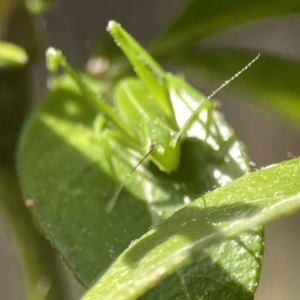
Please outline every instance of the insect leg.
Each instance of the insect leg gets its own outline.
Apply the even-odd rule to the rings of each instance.
[[[112,126],[124,136],[126,135],[126,139],[134,140],[136,138],[134,133],[131,127],[121,118],[118,115],[109,104],[105,102],[103,96],[94,92],[88,84],[84,78],[81,73],[77,72],[68,62],[66,58],[60,50],[51,47],[46,50],[47,69],[48,68],[54,78],[57,78],[59,69],[60,68],[74,80],[77,84],[82,94],[85,99],[95,110],[95,111],[105,115],[107,119],[107,122],[110,122]]]
[[[106,213],[109,214],[112,210],[116,203],[118,197],[124,187],[126,183],[126,182],[136,170],[147,158],[156,148],[154,147],[149,150],[149,151],[138,163],[132,170],[130,173],[128,173],[119,185],[113,196],[109,201],[106,207]]]

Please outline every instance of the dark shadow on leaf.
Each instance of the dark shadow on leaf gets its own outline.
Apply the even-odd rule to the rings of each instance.
[[[220,222],[231,222],[239,218],[247,218],[254,214],[259,208],[253,205],[247,204],[231,205],[225,205],[200,209],[188,206],[175,213],[175,214],[155,227],[150,235],[143,238],[131,246],[128,250],[125,256],[125,261],[132,266],[137,265],[141,259],[151,251],[161,244],[165,243],[179,236],[183,236],[189,239],[191,243],[188,248],[188,253],[192,258],[206,247],[221,239],[226,240],[227,238],[220,233]]]
[[[222,265],[212,260],[211,256],[206,253],[200,253],[191,263],[185,266],[179,271],[169,276],[147,292],[142,296],[137,299],[143,300],[150,300],[155,299],[157,300],[186,299],[188,294],[189,299],[214,300],[253,300],[253,292],[247,289],[227,272]],[[182,289],[182,282],[184,282],[186,290]]]

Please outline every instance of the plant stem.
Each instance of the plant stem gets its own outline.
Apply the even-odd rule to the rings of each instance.
[[[14,245],[16,249],[16,253],[22,267],[27,297],[28,300],[50,300],[67,299],[66,290],[64,285],[57,255],[53,250],[50,245],[38,232],[34,225],[29,212],[22,201],[22,199],[15,170],[10,164],[0,164],[0,202],[8,221],[14,234]]]

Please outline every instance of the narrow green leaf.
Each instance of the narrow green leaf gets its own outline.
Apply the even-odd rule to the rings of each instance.
[[[108,270],[85,295],[81,300],[108,299],[121,300],[135,299],[169,275],[198,258],[199,253],[206,253],[206,248],[214,243],[230,239],[254,226],[261,225],[286,215],[293,213],[300,208],[300,190],[299,186],[300,166],[300,159],[294,159],[246,175],[221,188],[209,193],[182,209],[150,231],[128,248],[113,264]],[[251,241],[245,238],[243,251],[251,251]],[[225,247],[226,243],[221,243],[220,248]],[[203,200],[207,205],[203,209]],[[197,280],[202,280],[200,275]],[[195,299],[192,295],[189,299]],[[224,298],[212,298],[216,299],[226,299]]]
[[[24,49],[18,46],[4,41],[0,41],[0,67],[6,67],[21,66],[25,65],[28,61],[28,57]]]
[[[258,0],[251,1],[241,0],[231,0],[227,1],[219,0],[208,1],[190,0],[184,9],[167,30],[156,42],[152,49],[156,55],[167,57],[181,52],[183,46],[187,47],[197,41],[216,33],[246,22],[272,17],[282,16],[288,14],[296,13],[300,11],[300,3],[296,0],[281,1],[267,0],[262,1]]]

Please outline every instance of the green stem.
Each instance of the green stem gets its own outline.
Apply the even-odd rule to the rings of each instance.
[[[22,201],[21,193],[19,188],[17,175],[12,165],[2,164],[0,167],[0,202],[14,235],[17,256],[22,267],[26,290],[28,300],[62,300],[67,298],[65,287],[63,283],[62,276],[57,255],[53,250],[50,245],[38,232],[34,226],[29,212]]]

